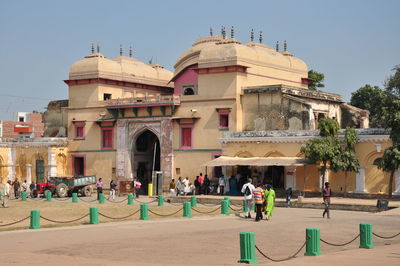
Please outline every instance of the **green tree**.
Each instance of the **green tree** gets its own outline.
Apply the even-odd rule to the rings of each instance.
[[[390,199],[392,197],[393,187],[394,172],[400,167],[400,145],[393,145],[385,150],[382,159],[378,165],[378,168],[390,173],[389,184],[389,188],[388,195]]]
[[[323,84],[324,80],[324,74],[313,70],[312,69],[308,71],[308,78],[313,80],[312,81],[309,85],[308,84],[309,89],[314,90],[318,90],[318,88],[322,88],[326,86]]]
[[[370,111],[369,118],[371,127],[383,127],[384,125],[382,118],[382,110],[383,108],[385,95],[383,90],[382,90],[377,86],[372,86],[367,84],[351,94],[350,104],[356,107]]]
[[[325,176],[327,168],[329,163],[332,170],[336,171],[340,168],[335,164],[338,162],[337,158],[340,154],[340,147],[339,140],[337,134],[339,127],[338,123],[334,120],[329,118],[319,120],[320,132],[320,137],[309,140],[304,147],[301,148],[301,152],[305,153],[305,158],[307,158],[311,163],[316,164],[322,164],[320,170],[322,177],[322,189],[325,182]]]

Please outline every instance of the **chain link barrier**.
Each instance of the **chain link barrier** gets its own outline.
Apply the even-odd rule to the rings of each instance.
[[[201,211],[196,209],[192,207],[191,209],[194,211],[198,213],[205,214],[209,214],[214,212],[220,209],[221,208],[219,205],[219,207],[213,210],[209,211]]]
[[[164,203],[165,202],[174,206],[182,206],[182,203],[174,203],[170,201],[172,200],[168,199],[164,199]]]
[[[107,201],[111,203],[121,203],[128,200],[128,198],[122,199],[124,200],[118,201],[111,200],[108,198],[106,198]]]
[[[157,198],[152,200],[148,202],[141,201],[136,198],[133,200],[136,201],[140,203],[147,204],[148,204],[158,201],[158,199]]]
[[[255,246],[256,250],[265,258],[270,260],[274,262],[280,262],[289,260],[295,258],[301,251],[306,245],[306,240],[301,247],[292,255],[286,258],[282,259],[274,259],[268,256],[260,250],[258,246],[256,244]]]
[[[230,206],[229,207],[230,209],[235,212],[240,212],[238,213],[242,212],[242,209],[235,209]]]
[[[40,216],[42,219],[50,222],[56,223],[60,223],[62,224],[75,222],[85,218],[89,216],[89,214],[85,214],[85,215],[76,219],[65,221],[60,221],[47,218],[41,215]]]
[[[201,203],[197,203],[197,204],[206,206],[207,207],[212,207],[219,206],[219,204],[213,204]]]
[[[29,199],[33,201],[42,201],[47,199],[45,198],[34,198],[30,197]]]
[[[30,218],[30,215],[20,220],[6,224],[0,224],[0,227],[3,227],[13,225],[24,221]]]
[[[59,198],[53,198],[54,200],[59,201],[67,201],[71,199],[69,198],[68,197],[63,199]]]
[[[353,242],[358,238],[360,237],[360,234],[359,234],[351,240],[347,242],[341,244],[337,244],[331,243],[322,239],[321,237],[320,240],[320,241],[328,245],[340,247],[343,246],[345,246]]]
[[[97,201],[98,201],[98,199],[90,200],[84,200],[80,197],[77,198],[83,202],[90,203]]]
[[[153,211],[149,209],[148,211],[153,214],[157,216],[165,217],[170,216],[172,216],[178,213],[183,210],[183,207],[181,208],[175,212],[170,214],[160,214]]]
[[[392,236],[385,236],[379,235],[375,233],[373,233],[373,235],[379,238],[386,239],[391,239],[396,237],[400,235],[400,232]]]
[[[133,216],[139,212],[140,210],[139,208],[137,211],[133,212],[133,213],[126,216],[120,217],[112,217],[104,214],[100,212],[98,212],[99,215],[109,219],[117,220],[121,220],[126,219]]]

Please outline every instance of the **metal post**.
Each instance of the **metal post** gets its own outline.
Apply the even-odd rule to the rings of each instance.
[[[191,204],[191,207],[197,207],[197,197],[195,196],[191,196],[191,202],[190,200]]]
[[[140,220],[149,220],[148,211],[148,204],[141,204],[140,209]]]
[[[126,204],[130,205],[133,205],[134,204],[133,195],[131,192],[129,195],[128,193],[128,203]]]
[[[73,203],[77,203],[78,201],[78,196],[76,192],[72,193],[72,201]]]
[[[255,246],[255,237],[254,232],[240,232],[240,260],[237,261],[240,263],[255,264],[259,263],[256,257]]]
[[[228,204],[230,203],[226,200],[222,200],[221,203],[221,214],[228,215],[230,215],[229,208]]]
[[[191,211],[191,202],[184,202],[183,205],[183,217],[192,218]]]
[[[158,206],[164,206],[164,196],[162,195],[158,195]]]
[[[321,255],[320,248],[320,229],[316,228],[306,228],[306,251],[304,254],[304,255],[311,256],[317,256]]]
[[[31,210],[30,221],[30,225],[29,229],[39,229],[41,228],[40,223],[40,210]]]
[[[52,201],[52,193],[49,191],[47,191],[46,194],[46,200],[48,201]]]
[[[26,201],[27,199],[27,193],[28,192],[24,191],[21,193],[21,197],[22,201]]]
[[[105,202],[105,198],[104,193],[100,193],[99,196],[99,204],[104,204]]]
[[[246,204],[246,200],[243,200],[243,212],[246,213],[247,213],[248,209]]]
[[[98,209],[98,207],[90,207],[90,224],[99,224]]]
[[[360,233],[360,243],[359,248],[364,248],[369,249],[374,248],[373,239],[372,228],[372,224],[362,223],[359,225]]]

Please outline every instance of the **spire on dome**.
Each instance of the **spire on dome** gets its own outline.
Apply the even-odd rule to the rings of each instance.
[[[100,53],[100,46],[97,42],[97,48],[96,46],[97,49],[97,53]]]
[[[286,53],[287,49],[287,42],[285,39],[284,44],[284,50]]]
[[[276,44],[276,52],[279,52],[279,41],[277,41]]]
[[[229,37],[234,38],[234,26],[231,26],[231,35],[230,33],[231,36]]]
[[[259,36],[259,42],[262,43],[263,38],[263,34],[261,30]]]
[[[129,57],[132,57],[132,46],[130,46],[129,49]]]
[[[213,30],[211,26],[210,29],[210,36],[213,36]]]
[[[121,44],[120,45],[120,49],[119,53],[120,51],[120,56],[124,55],[123,54],[123,48]]]
[[[92,43],[91,48],[91,52],[93,55],[95,51],[94,47],[94,44]]]
[[[250,36],[250,41],[253,42],[254,40],[254,31],[255,30],[251,29]]]

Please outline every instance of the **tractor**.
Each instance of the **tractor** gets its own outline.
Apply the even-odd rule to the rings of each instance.
[[[79,194],[82,196],[91,196],[93,190],[92,185],[96,184],[96,176],[76,176],[72,177],[48,177],[47,183],[36,183],[36,192],[34,197],[40,194],[46,195],[48,191],[57,196],[61,198],[67,196],[71,196],[74,192]]]

